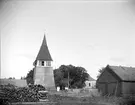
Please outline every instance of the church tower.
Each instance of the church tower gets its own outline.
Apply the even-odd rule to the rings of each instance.
[[[53,72],[52,61],[53,61],[51,56],[49,52],[49,50],[47,44],[45,35],[44,34],[44,38],[38,54],[35,61],[34,62],[34,67],[35,65],[34,72],[34,84],[39,84],[43,86],[46,86],[44,87],[48,90],[53,90],[55,89],[54,76]]]

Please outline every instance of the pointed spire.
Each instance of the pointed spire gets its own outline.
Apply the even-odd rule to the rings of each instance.
[[[38,54],[36,60],[41,60],[48,61],[52,61],[51,55],[50,55],[49,51],[46,40],[45,33],[44,36],[43,41]]]
[[[43,45],[47,46],[46,37],[44,33],[44,36],[42,44]]]

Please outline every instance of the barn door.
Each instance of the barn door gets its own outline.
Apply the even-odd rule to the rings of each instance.
[[[100,93],[101,91],[102,95],[106,95],[108,91],[108,88],[107,83],[103,83],[99,85]]]
[[[105,83],[105,95],[109,94],[108,93],[108,83]]]

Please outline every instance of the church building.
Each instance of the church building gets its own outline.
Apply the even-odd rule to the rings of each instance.
[[[33,64],[34,64],[35,68],[34,69],[34,84],[35,84],[39,85],[38,84],[43,86],[48,90],[55,90],[54,75],[53,71],[52,62],[53,61],[51,55],[50,55],[46,40],[46,38],[44,35],[43,41],[38,54],[36,58],[36,59]]]

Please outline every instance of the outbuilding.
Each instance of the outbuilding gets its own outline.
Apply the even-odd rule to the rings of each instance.
[[[99,91],[100,93],[101,91],[102,95],[109,95],[124,96],[130,96],[135,95],[135,68],[131,67],[115,66],[113,66],[107,65],[104,69],[103,71],[97,80],[96,84]]]
[[[85,85],[87,85],[83,88],[95,88],[96,84],[96,80],[94,79],[90,76],[89,75],[88,80],[85,81]]]

